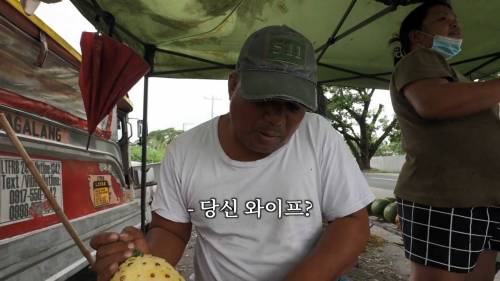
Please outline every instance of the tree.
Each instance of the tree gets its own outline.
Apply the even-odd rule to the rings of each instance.
[[[373,94],[376,89],[351,88],[330,86],[325,88],[325,92],[331,92],[331,97],[327,99],[326,113],[326,117],[330,119],[333,127],[341,133],[356,159],[361,170],[370,169],[370,160],[375,154],[378,148],[383,144],[384,140],[392,135],[397,123],[396,119],[389,120],[384,114],[384,105],[380,104],[375,110],[370,108]]]
[[[147,158],[146,163],[155,163],[160,162],[164,155],[166,150],[167,145],[177,136],[184,132],[181,130],[177,130],[174,128],[168,128],[166,129],[153,131],[148,133],[147,142]],[[130,156],[132,161],[141,161],[142,155],[142,149],[140,145],[131,145],[130,148]]]
[[[174,128],[168,128],[166,129],[153,131],[149,133],[148,134],[148,146],[155,148],[163,148],[167,146],[175,137],[184,132],[181,130],[177,130]]]
[[[383,143],[379,148],[375,154],[375,156],[387,156],[402,155],[406,152],[403,151],[401,140],[401,132],[399,127],[399,123],[397,123],[397,124],[390,135]]]
[[[157,149],[149,147],[147,147],[147,158],[146,162],[149,163],[156,163],[161,162],[162,159],[165,153],[165,149]],[[130,157],[132,161],[141,161],[142,155],[142,147],[139,145],[134,145],[130,146]]]

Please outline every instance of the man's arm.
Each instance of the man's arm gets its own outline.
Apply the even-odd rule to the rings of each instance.
[[[366,209],[366,207],[348,216],[336,219],[329,223],[312,252],[293,270],[287,276],[284,281],[300,281],[304,280],[329,281],[339,277],[353,265],[359,255],[364,249],[369,237],[368,215]]]
[[[424,118],[433,119],[438,119],[458,117],[464,116],[482,111],[495,106],[500,102],[500,79],[484,82],[458,82],[452,83],[445,79],[427,79],[414,82],[408,85],[404,89],[404,94],[419,115]]]
[[[147,243],[152,255],[165,258],[171,265],[175,266],[180,259],[191,236],[192,223],[179,223],[164,218],[153,212],[152,215],[152,219],[149,230],[146,237]]]

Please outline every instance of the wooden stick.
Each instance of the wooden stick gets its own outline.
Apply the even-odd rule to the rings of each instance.
[[[78,247],[81,252],[85,257],[90,265],[93,266],[94,265],[94,261],[93,257],[90,252],[85,246],[82,241],[55,199],[49,190],[49,189],[41,174],[28,154],[9,123],[4,113],[0,111],[0,125],[3,127],[9,138],[15,147],[26,164],[31,173],[35,178],[39,186],[42,190],[52,207],[56,214],[59,218],[67,231]]]

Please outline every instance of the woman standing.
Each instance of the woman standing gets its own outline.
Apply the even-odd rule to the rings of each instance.
[[[461,51],[462,34],[452,7],[444,2],[433,1],[424,3],[412,11],[402,23],[399,34],[402,56],[396,64],[390,87],[392,103],[400,123],[403,139],[403,147],[407,154],[405,163],[400,174],[395,192],[398,199],[398,212],[401,220],[406,256],[411,262],[411,280],[470,281],[493,280],[495,273],[495,258],[500,246],[500,122],[498,108],[500,100],[500,79],[486,82],[471,82],[451,67],[446,61]]]

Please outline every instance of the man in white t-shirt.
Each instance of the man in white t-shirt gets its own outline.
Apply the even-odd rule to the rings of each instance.
[[[95,268],[99,280],[108,280],[117,269],[119,264],[132,254],[133,248],[162,257],[174,265],[180,260],[194,225],[198,234],[194,256],[195,277],[197,281],[223,281],[252,280],[260,281],[283,280],[287,281],[300,280],[330,281],[339,278],[354,262],[365,246],[369,235],[368,220],[365,208],[374,198],[362,174],[342,138],[323,117],[306,111],[316,109],[316,65],[313,46],[304,36],[285,26],[272,26],[261,29],[250,36],[241,50],[236,69],[229,77],[228,84],[230,103],[229,113],[213,119],[181,135],[170,145],[162,164],[159,186],[152,205],[153,213],[151,225],[145,238],[137,229],[129,227],[121,233],[106,233],[95,236],[90,244],[98,250]]]

